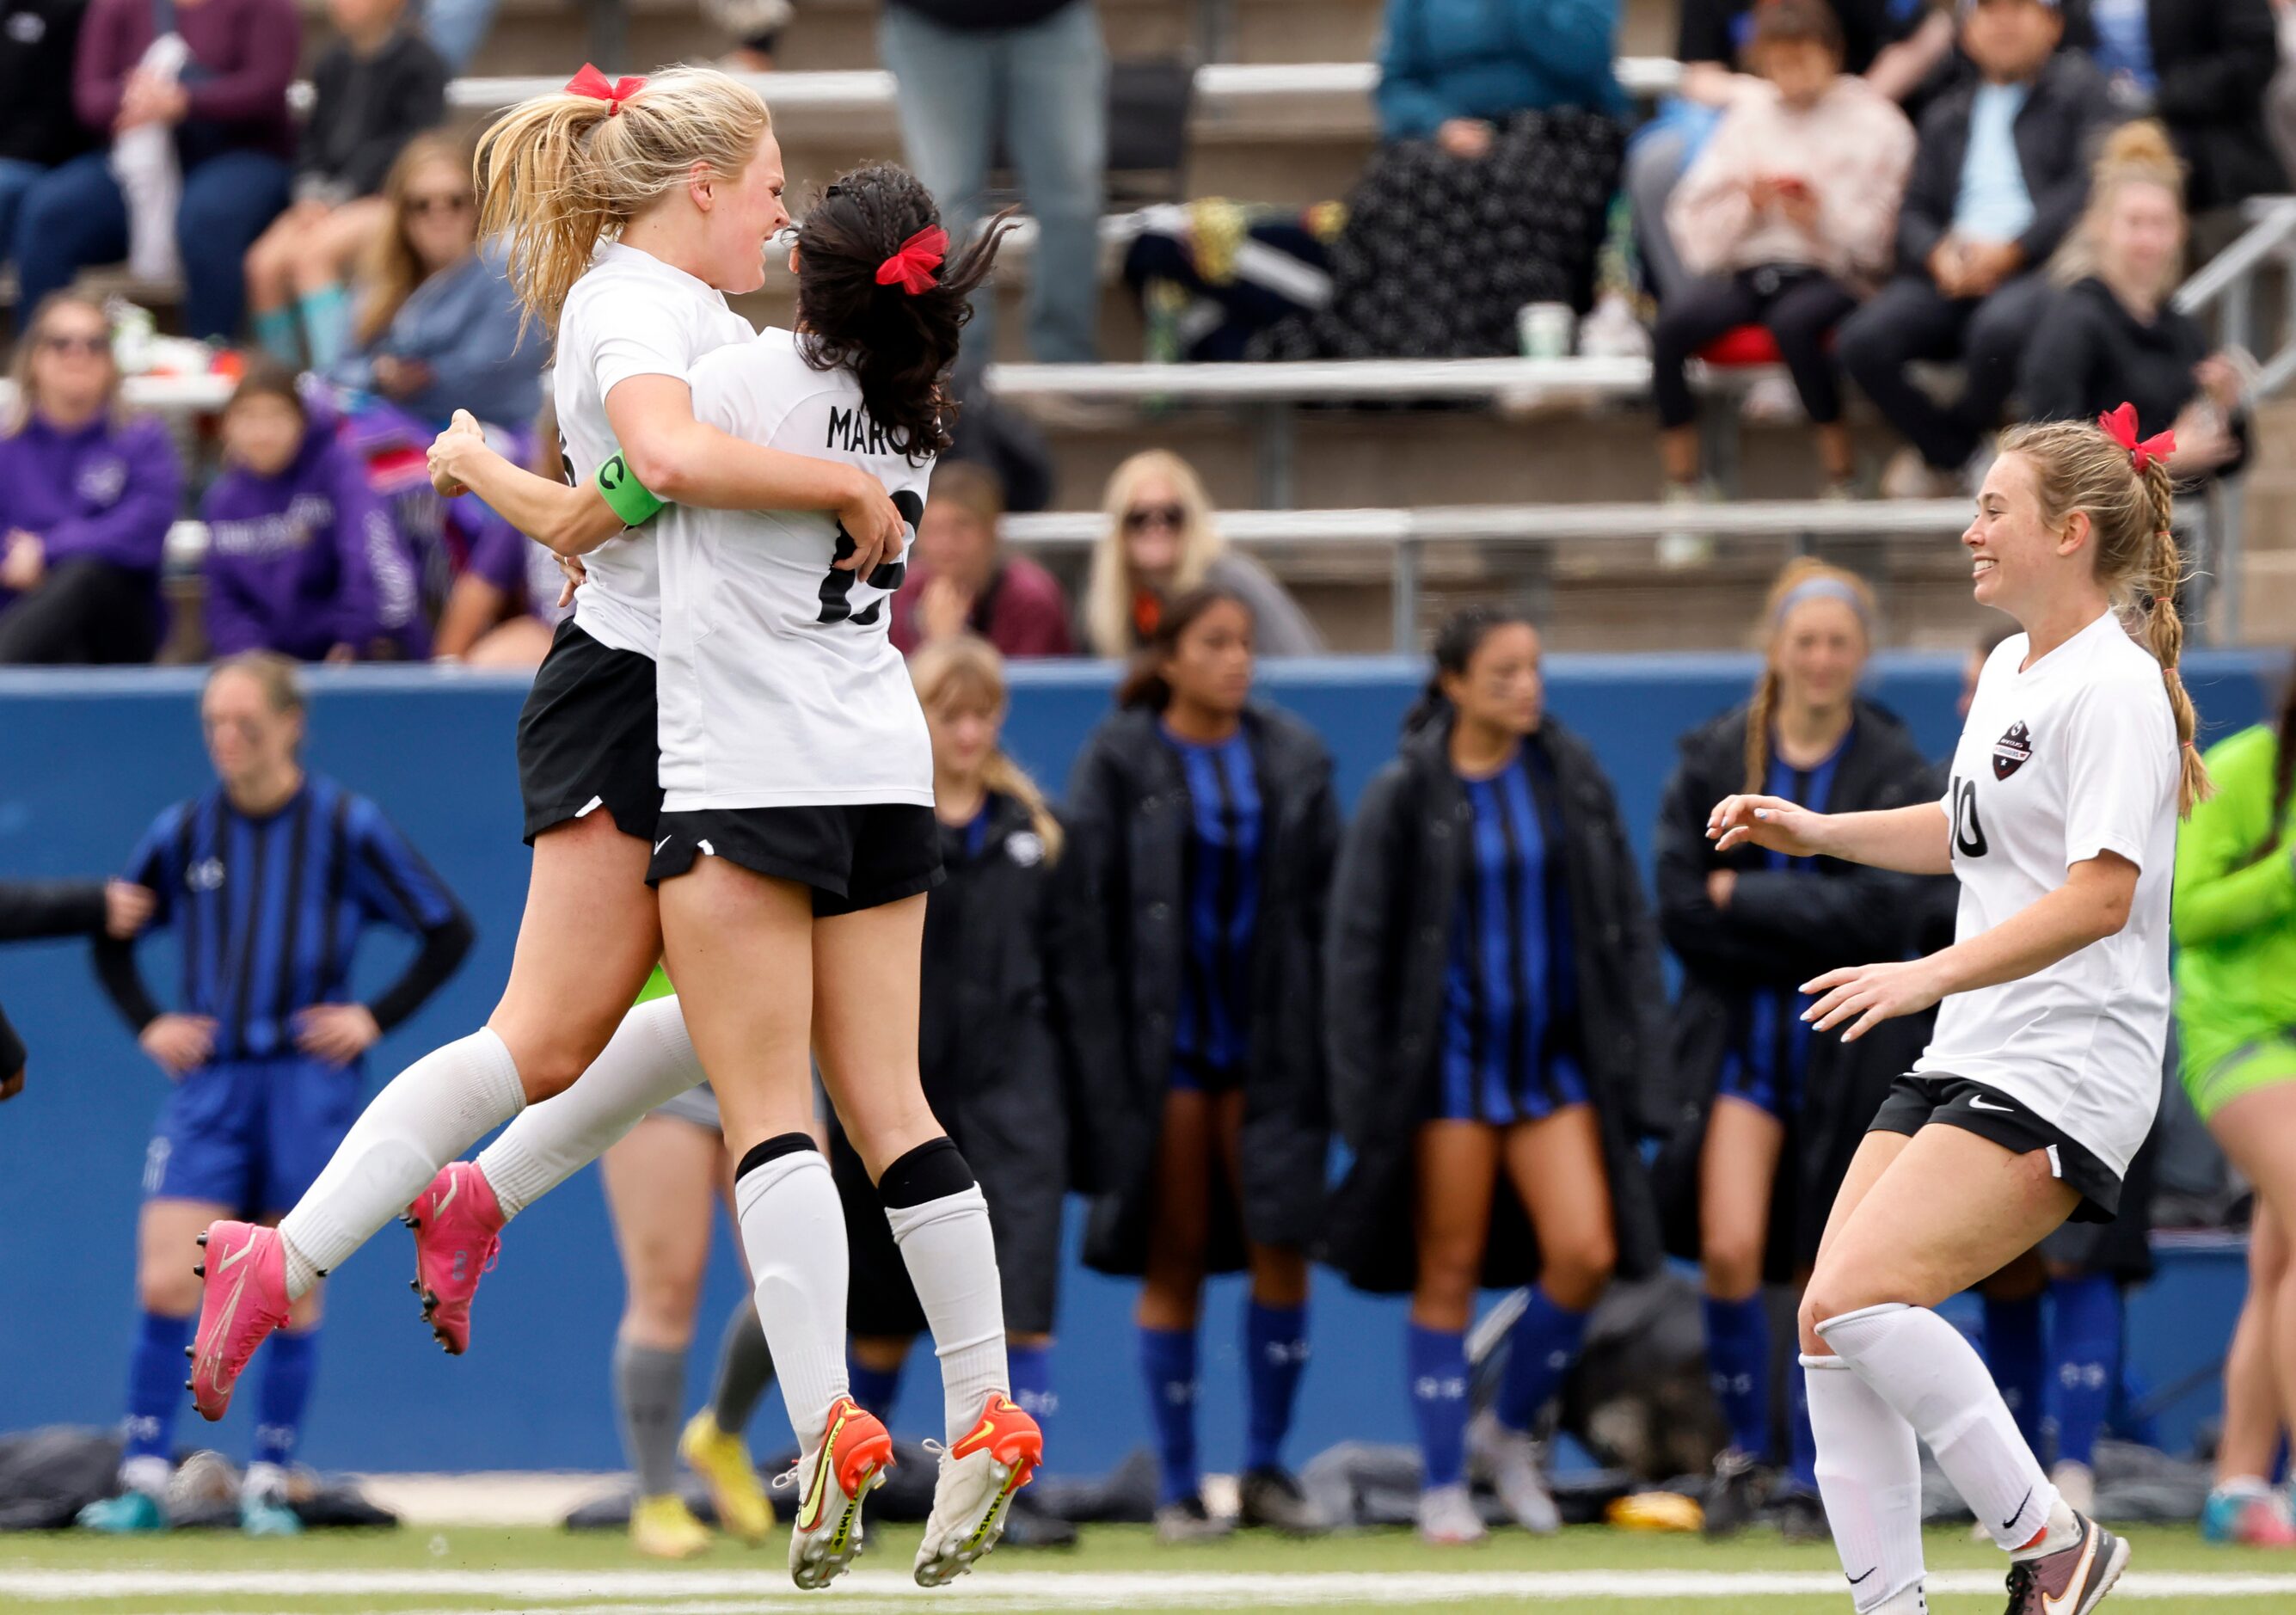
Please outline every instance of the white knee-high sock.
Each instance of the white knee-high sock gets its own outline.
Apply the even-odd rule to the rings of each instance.
[[[969,1431],[990,1393],[1010,1393],[1000,1277],[986,1201],[977,1184],[968,1182],[963,1188],[908,1206],[887,1203],[889,1221],[932,1334],[943,1379],[947,1439],[953,1444]],[[883,1180],[891,1184],[898,1161]],[[962,1165],[952,1144],[947,1152]]]
[[[1911,1424],[1997,1545],[2013,1553],[2047,1525],[2058,1498],[1980,1359],[1959,1332],[1932,1311],[1890,1302],[1840,1316],[1817,1324],[1818,1333],[1867,1385]]]
[[[488,1131],[517,1113],[526,1103],[519,1073],[506,1046],[491,1029],[483,1029],[418,1060],[374,1096],[310,1189],[279,1226],[287,1248],[289,1296],[298,1298],[411,1203],[442,1167]]]
[[[636,1005],[628,1012],[604,1050],[567,1091],[526,1109],[503,1134],[479,1154],[477,1161],[507,1221],[606,1152],[652,1109],[693,1088],[705,1078],[674,995]]]
[[[739,1226],[753,1277],[757,1309],[796,1434],[808,1447],[823,1438],[830,1406],[849,1390],[845,1350],[849,1259],[841,1203],[825,1159],[804,1134],[768,1142],[783,1151],[743,1169],[734,1186]]]
[[[1859,1615],[1920,1610],[1925,1573],[1922,1537],[1922,1476],[1917,1441],[1913,1427],[1838,1357],[1804,1355],[1800,1358],[1816,1455],[1816,1474],[1829,1524]]]

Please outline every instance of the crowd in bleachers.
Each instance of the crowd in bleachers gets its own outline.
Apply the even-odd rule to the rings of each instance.
[[[2148,429],[2175,425],[2182,475],[2204,479],[2244,464],[2253,371],[2167,300],[2202,245],[2228,240],[2242,201],[2288,189],[2282,152],[2296,149],[2296,82],[2281,62],[2273,0],[1683,0],[1677,87],[1638,128],[1614,67],[1621,0],[1387,0],[1377,62],[1377,149],[1347,201],[1313,211],[1201,206],[1147,227],[1130,266],[1156,357],[1442,357],[1620,348],[1651,351],[1665,501],[1718,499],[1701,456],[1700,398],[1695,362],[1783,362],[1756,392],[1808,416],[1825,497],[1958,495],[2003,415],[2080,416],[2132,399]],[[0,253],[14,266],[21,337],[0,588],[0,661],[139,660],[251,642],[308,656],[530,656],[557,608],[550,564],[470,501],[446,506],[422,488],[412,454],[461,406],[521,447],[535,443],[547,333],[523,328],[498,257],[481,242],[466,143],[444,130],[450,85],[491,26],[494,0],[327,0],[328,43],[307,53],[297,0],[10,0],[0,63]],[[986,216],[1009,180],[1037,226],[1021,347],[1045,364],[1103,358],[1099,259],[1111,138],[1111,65],[1095,0],[884,0],[877,47],[896,81],[901,144],[961,229]],[[1152,628],[1156,601],[1210,576],[1255,600],[1268,652],[1313,651],[1324,640],[1267,572],[1219,543],[1197,477],[1168,454],[1136,456],[1107,485],[1108,527],[1070,602],[1051,573],[997,547],[1002,510],[1042,508],[1051,495],[1044,453],[980,389],[995,310],[982,299],[961,370],[972,415],[959,452],[981,470],[943,473],[897,630],[910,645],[971,627],[1016,655],[1122,652]],[[84,271],[124,261],[137,276],[179,285],[181,328],[234,373],[274,362],[305,378],[291,399],[269,378],[192,442],[123,416],[100,301],[58,299]],[[163,545],[174,518],[209,517],[203,644],[160,608]],[[763,70],[804,12],[783,0],[714,0],[734,67]],[[1857,394],[1905,444],[1877,480],[1858,458]],[[294,454],[253,455],[247,420],[293,409],[303,422]],[[251,558],[274,576],[267,612],[242,612]],[[1306,271],[1251,283],[1244,248]]]

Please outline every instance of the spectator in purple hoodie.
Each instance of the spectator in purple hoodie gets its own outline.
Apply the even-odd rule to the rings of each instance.
[[[184,266],[185,328],[195,338],[234,340],[242,324],[245,299],[242,263],[250,246],[288,203],[297,135],[286,100],[299,53],[300,20],[296,0],[93,0],[79,37],[73,94],[81,122],[105,136],[156,122],[171,128],[183,180],[176,231]],[[19,211],[15,246],[22,299],[30,302],[63,287],[85,266],[119,262],[127,257],[129,239],[127,204],[104,151],[70,160],[33,183]],[[145,53],[161,27],[181,36],[191,53],[178,81],[168,82],[138,70]]]
[[[184,478],[165,428],[152,419],[124,420],[118,411],[119,378],[104,312],[86,298],[60,293],[39,305],[14,356],[16,404],[0,442],[0,663],[138,662],[151,660],[160,638],[159,574],[167,532],[178,510]]]
[[[369,487],[364,467],[338,444],[329,425],[313,423],[291,371],[267,360],[252,365],[234,393],[223,418],[224,468],[202,503],[210,537],[206,565],[208,630],[215,657],[263,648],[303,660],[337,662],[429,655],[429,629],[420,612],[416,570],[406,545]]]

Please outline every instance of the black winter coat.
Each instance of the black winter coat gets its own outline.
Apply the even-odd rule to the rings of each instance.
[[[2279,61],[2273,0],[2155,0],[2146,7],[2148,37],[2157,84],[2152,111],[2163,121],[2189,170],[2187,203],[2194,212],[2235,205],[2254,195],[2284,193],[2288,183],[2269,140],[2265,118],[2267,91]],[[2066,43],[2087,47],[2095,36],[2087,4],[2069,8]]]
[[[1154,1205],[1153,1169],[1171,1068],[1187,947],[1184,865],[1193,808],[1180,758],[1162,736],[1158,714],[1137,709],[1115,712],[1093,731],[1075,767],[1068,807],[1099,929],[1095,942],[1108,965],[1111,1023],[1121,1048],[1093,1073],[1086,1109],[1099,1188],[1087,1228],[1084,1259],[1098,1271],[1126,1276],[1144,1272]],[[1240,1183],[1216,1198],[1210,1270],[1233,1271],[1243,1265],[1244,1242],[1304,1248],[1315,1234],[1324,1201],[1327,1154],[1320,946],[1340,827],[1329,754],[1320,738],[1296,718],[1271,708],[1253,708],[1243,717],[1263,806],[1259,899],[1243,1095]]]
[[[2061,52],[2044,65],[2013,124],[2013,137],[2035,213],[2020,242],[2027,269],[2038,268],[2054,254],[2085,208],[2089,190],[2092,137],[2112,115],[2104,78],[2087,57],[2077,52]],[[1920,122],[1915,158],[1898,222],[1898,273],[1928,279],[1928,259],[1954,223],[1979,80],[1972,76],[1956,84],[1928,109]]]
[[[1332,1198],[1318,1253],[1358,1288],[1377,1293],[1406,1293],[1415,1283],[1414,1137],[1434,1109],[1443,1046],[1442,1019],[1454,908],[1468,871],[1470,806],[1448,759],[1448,722],[1418,731],[1369,786],[1345,839],[1334,884],[1326,978],[1332,1114],[1355,1159]],[[1636,1148],[1641,1096],[1655,1084],[1664,1001],[1656,936],[1611,786],[1587,746],[1551,717],[1524,746],[1523,760],[1560,816],[1563,835],[1551,854],[1565,870],[1584,1068],[1603,1135],[1620,1276],[1639,1276],[1656,1267],[1660,1256],[1655,1209]],[[1496,1193],[1482,1282],[1492,1288],[1529,1283],[1539,1271],[1536,1236],[1515,1195]]]
[[[341,188],[347,198],[377,195],[401,152],[415,135],[439,127],[445,118],[445,90],[450,73],[442,57],[420,34],[403,29],[370,58],[360,58],[347,43],[337,42],[320,57],[313,71],[314,105],[299,142],[297,184],[327,184]]]
[[[1660,929],[1684,971],[1672,1029],[1674,1089],[1666,1140],[1654,1174],[1670,1252],[1692,1259],[1699,1255],[1699,1164],[1707,1123],[1726,1056],[1755,988],[1791,989],[1829,969],[1912,956],[1928,888],[1954,886],[1951,879],[1907,876],[1824,858],[1809,873],[1767,870],[1762,850],[1746,846],[1718,857],[1704,831],[1714,805],[1743,789],[1747,710],[1742,707],[1686,734],[1662,799],[1654,852]],[[1765,1270],[1770,1282],[1789,1282],[1811,1263],[1841,1180],[1891,1082],[1910,1068],[1926,1040],[1930,1019],[1923,1015],[1884,1022],[1853,1045],[1829,1032],[1811,1035],[1800,1113],[1791,1117],[1773,1192]],[[1827,811],[1889,810],[1931,798],[1928,764],[1898,719],[1884,709],[1860,699],[1853,734],[1837,767]],[[1723,867],[1739,872],[1728,907],[1717,910],[1707,892],[1709,873]]]
[[[2103,282],[2092,275],[2055,292],[2029,337],[2022,357],[2018,393],[2028,420],[2090,421],[2126,402],[2135,405],[2144,434],[2167,430],[2201,391],[2194,371],[2210,351],[2208,336],[2195,319],[2171,306],[2163,307],[2149,324],[2138,320]],[[2245,466],[2251,441],[2251,422],[2244,410],[2230,422],[2240,454],[2212,474],[2232,476]]]
[[[73,77],[78,36],[86,9],[86,0],[15,0],[0,10],[0,158],[53,167],[94,147],[98,137],[79,120],[73,99]]]
[[[101,935],[106,924],[104,890],[102,882],[58,881],[0,882],[0,941],[25,940],[78,935]],[[28,1051],[4,1012],[0,1012],[0,1080],[12,1076],[24,1067]]]

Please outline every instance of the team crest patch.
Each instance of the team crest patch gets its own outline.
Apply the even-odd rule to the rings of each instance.
[[[2031,758],[2033,750],[2032,738],[2026,723],[2020,721],[2012,725],[1993,748],[1992,765],[1997,779],[2005,781]]]

